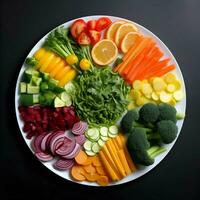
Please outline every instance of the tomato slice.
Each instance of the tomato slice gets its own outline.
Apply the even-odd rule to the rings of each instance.
[[[70,31],[72,35],[75,39],[79,37],[78,36],[83,32],[86,31],[87,27],[87,26],[86,22],[82,19],[80,19],[76,20],[72,25],[71,24]]]
[[[88,33],[91,40],[91,44],[93,44],[93,45],[97,43],[100,39],[101,37],[101,33],[99,31],[93,30],[89,30]]]
[[[107,17],[102,17],[98,19],[96,25],[96,29],[97,31],[101,31],[105,29],[112,23],[110,19]]]
[[[77,42],[81,45],[87,45],[91,44],[91,40],[87,33],[86,32],[82,32],[78,37],[78,38]]]
[[[95,30],[96,26],[97,20],[89,20],[87,23],[87,29],[90,30]]]

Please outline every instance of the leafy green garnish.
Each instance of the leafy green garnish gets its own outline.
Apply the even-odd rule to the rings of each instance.
[[[87,121],[91,125],[110,125],[115,123],[121,116],[126,109],[128,102],[126,97],[130,89],[125,83],[123,79],[109,67],[103,68],[94,68],[90,71],[87,71],[77,77],[77,78],[74,82],[75,89],[75,93],[73,97],[73,104],[75,107],[77,113],[81,119]]]

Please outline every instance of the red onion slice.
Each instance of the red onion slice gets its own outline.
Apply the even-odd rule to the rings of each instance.
[[[86,140],[86,139],[85,135],[77,135],[76,137],[75,135],[75,140],[78,144],[83,145]]]
[[[76,135],[81,135],[82,134],[87,130],[88,126],[86,122],[80,121],[78,122],[73,125],[72,132],[73,133]]]
[[[60,159],[56,161],[53,165],[54,168],[61,171],[69,170],[75,163],[73,159],[68,159],[62,160],[64,159]]]
[[[43,139],[46,135],[47,134],[43,134],[41,135],[35,136],[33,140],[32,141],[31,146],[34,152],[37,153],[42,152],[41,145],[41,143]]]
[[[48,149],[47,142],[48,138],[53,134],[51,133],[49,133],[45,135],[45,138],[44,136],[41,142],[41,147],[42,151],[47,151]]]
[[[61,146],[55,151],[57,155],[64,156],[72,152],[75,147],[76,143],[74,138],[70,138],[66,136],[65,136],[62,146]]]
[[[76,143],[75,147],[71,153],[61,157],[64,157],[62,158],[70,159],[74,158],[79,152],[81,150],[81,146],[77,143]]]
[[[37,152],[39,153],[35,153],[36,157],[41,161],[46,162],[51,160],[54,158],[49,154],[47,154],[43,152]]]

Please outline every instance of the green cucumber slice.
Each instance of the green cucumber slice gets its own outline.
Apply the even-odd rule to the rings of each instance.
[[[114,125],[109,127],[109,131],[111,134],[116,135],[118,132],[118,127]]]
[[[88,140],[86,140],[83,146],[86,151],[91,151],[92,146],[92,142]]]
[[[92,128],[90,129],[86,132],[86,134],[87,138],[92,141],[98,141],[100,134],[98,129],[96,128]]]
[[[93,156],[97,154],[92,151],[89,151],[87,150],[85,151],[88,156]]]
[[[100,148],[97,142],[93,142],[95,143],[92,143],[92,150],[94,153],[98,153],[100,149]]]
[[[113,138],[117,136],[117,134],[113,135],[115,134],[111,134],[109,131],[108,136],[111,138]]]
[[[65,106],[65,102],[63,101],[58,97],[57,96],[54,100],[54,107],[64,107]]]
[[[42,78],[36,76],[32,76],[30,83],[32,86],[39,86],[42,81]]]
[[[20,101],[21,105],[27,106],[31,106],[35,104],[39,103],[39,95],[37,94],[21,94],[20,97]]]
[[[101,127],[100,130],[100,134],[103,136],[108,136],[108,128],[106,127]]]
[[[103,147],[105,143],[106,142],[101,139],[99,139],[98,142],[97,142],[100,147]]]
[[[105,142],[110,138],[106,136],[101,136],[101,139]]]
[[[32,86],[31,84],[27,84],[27,93],[30,94],[35,94],[39,93],[40,89],[40,87],[38,86]]]
[[[61,95],[61,100],[64,101],[66,106],[71,106],[72,104],[71,96],[65,92],[62,92]]]
[[[20,93],[26,93],[27,84],[24,82],[20,82]]]

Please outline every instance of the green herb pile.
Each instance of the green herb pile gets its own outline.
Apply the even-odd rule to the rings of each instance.
[[[88,71],[78,76],[74,82],[75,86],[75,93],[73,99],[73,103],[76,109],[77,113],[81,119],[87,121],[91,125],[110,125],[116,123],[126,109],[128,104],[127,95],[130,89],[125,83],[123,79],[109,67],[103,68],[94,68],[90,71]]]

